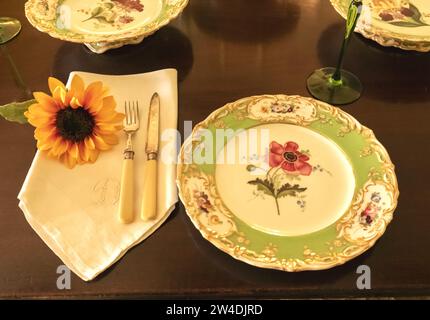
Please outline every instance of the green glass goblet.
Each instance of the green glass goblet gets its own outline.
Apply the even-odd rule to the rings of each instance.
[[[337,105],[347,104],[351,103],[359,98],[363,88],[361,82],[355,75],[348,71],[342,69],[345,52],[352,34],[354,30],[361,12],[362,6],[362,1],[352,0],[348,10],[348,14],[346,24],[346,29],[338,61],[336,68],[328,67],[320,69],[314,71],[307,80],[307,88],[311,95],[317,99],[322,101]]]
[[[0,17],[0,44],[6,43],[12,39],[16,36],[17,36],[21,29],[21,25],[20,21],[14,18],[6,17]]]

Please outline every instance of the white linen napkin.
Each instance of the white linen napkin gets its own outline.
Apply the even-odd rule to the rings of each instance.
[[[178,199],[175,181],[177,149],[177,72],[173,68],[149,73],[119,76],[103,75],[81,72],[72,72],[69,77],[69,85],[74,74],[80,75],[87,85],[94,81],[101,81],[109,88],[117,103],[117,111],[124,112],[124,101],[139,101],[141,128],[134,136],[133,143],[135,152],[134,165],[135,191],[134,195],[135,221],[128,225],[120,223],[117,212],[122,162],[126,139],[125,134],[120,133],[120,143],[110,150],[101,152],[97,161],[93,164],[77,165],[74,169],[70,169],[58,161],[47,157],[43,152],[37,152],[18,197],[20,201],[19,205],[29,223],[40,237],[69,268],[85,281],[90,281],[118,260],[132,247],[151,235],[167,218],[174,208]],[[143,222],[140,218],[140,211],[146,158],[145,149],[147,120],[150,98],[155,91],[160,94],[160,152],[158,164],[157,218],[150,222]]]

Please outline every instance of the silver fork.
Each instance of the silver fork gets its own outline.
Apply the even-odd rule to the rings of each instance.
[[[134,178],[133,165],[134,153],[132,143],[133,134],[139,129],[139,114],[138,101],[132,102],[126,101],[124,106],[125,110],[124,131],[127,135],[127,141],[126,148],[124,151],[124,156],[122,169],[121,184],[119,204],[119,217],[121,222],[126,224],[131,223],[134,219],[133,197],[134,191],[133,184]]]

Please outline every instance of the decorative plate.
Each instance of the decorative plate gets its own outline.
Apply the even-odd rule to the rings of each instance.
[[[351,116],[339,109],[313,99],[296,96],[275,95],[264,95],[245,98],[226,105],[212,113],[207,119],[196,126],[180,151],[177,179],[180,197],[191,220],[204,237],[219,248],[235,258],[256,266],[291,271],[314,270],[325,269],[342,264],[369,249],[384,232],[393,215],[399,193],[394,168],[385,149],[377,140],[371,130],[361,125]]]
[[[135,44],[141,42],[143,38],[150,35],[179,15],[187,4],[189,0],[89,0],[85,1],[75,0],[28,0],[25,5],[26,15],[31,24],[39,30],[59,39],[73,42],[84,43],[93,51],[97,53],[102,53],[109,49],[116,48],[126,44]]]
[[[373,40],[384,46],[392,46],[407,50],[412,50],[424,52],[430,51],[430,0],[364,0],[362,13],[355,30],[364,36]],[[349,4],[352,0],[330,0],[335,9],[342,17],[346,18]]]

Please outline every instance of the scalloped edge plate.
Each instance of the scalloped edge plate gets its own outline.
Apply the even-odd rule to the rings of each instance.
[[[385,231],[393,216],[399,193],[394,167],[385,149],[370,130],[362,125],[350,115],[340,109],[314,99],[297,96],[275,95],[263,95],[245,98],[228,104],[209,115],[207,119],[195,126],[192,134],[183,144],[178,159],[177,182],[180,198],[190,219],[205,239],[234,258],[255,266],[290,271],[317,270],[330,268],[344,263],[368,250]],[[217,179],[220,168],[216,160],[221,149],[214,147],[217,143],[207,144],[204,132],[211,132],[215,135],[216,129],[248,130],[255,127],[285,126],[285,133],[277,136],[288,138],[296,127],[330,141],[342,151],[351,165],[355,178],[353,193],[346,210],[332,223],[317,231],[293,234],[288,235],[265,231],[249,222],[253,213],[246,216],[238,203],[234,204],[236,212],[230,209],[234,196],[241,201],[251,201],[247,193],[257,184],[242,183],[239,188],[231,170],[231,196],[228,200],[218,187],[229,188],[226,181],[220,183]],[[284,145],[304,161],[316,165],[319,158],[323,167],[328,164],[323,158],[324,149],[318,148],[309,154],[305,151],[296,151],[297,147],[289,142]],[[267,204],[260,212],[269,220],[277,217],[272,195],[264,187],[255,189]],[[299,184],[307,184],[312,173],[303,169],[303,163],[297,167],[304,176],[302,180],[282,190],[296,188],[297,193],[289,193],[290,198],[297,196],[300,190]],[[201,162],[195,159],[202,151],[212,153],[212,161]],[[256,163],[240,167],[239,178],[256,168]],[[282,201],[283,214],[296,203]],[[286,152],[287,157],[296,161],[297,157]],[[306,213],[312,217],[318,213],[314,211]],[[304,135],[302,140],[298,132],[296,139],[306,141]],[[222,140],[223,148],[230,142]],[[260,155],[257,159],[266,159]],[[259,223],[267,223],[260,219]],[[269,162],[270,166],[277,164]]]
[[[96,53],[102,53],[110,49],[117,48],[127,44],[138,44],[146,37],[152,34],[178,16],[188,4],[188,0],[160,0],[161,6],[156,8],[152,5],[148,8],[151,12],[147,15],[144,14],[147,9],[143,6],[137,9],[125,7],[117,1],[97,0],[94,5],[82,4],[82,7],[69,9],[73,4],[73,0],[30,0],[25,3],[25,14],[30,23],[40,31],[46,33],[55,38],[66,41],[85,44],[89,49]],[[111,31],[102,32],[96,31],[110,26],[112,25]],[[97,10],[101,11],[96,17],[91,18]],[[126,28],[129,23],[134,23],[135,27]],[[139,19],[145,19],[140,25]],[[121,30],[124,26],[124,31],[117,31],[113,29]],[[90,28],[94,28],[94,32],[91,32]],[[79,15],[80,19],[74,17]]]

